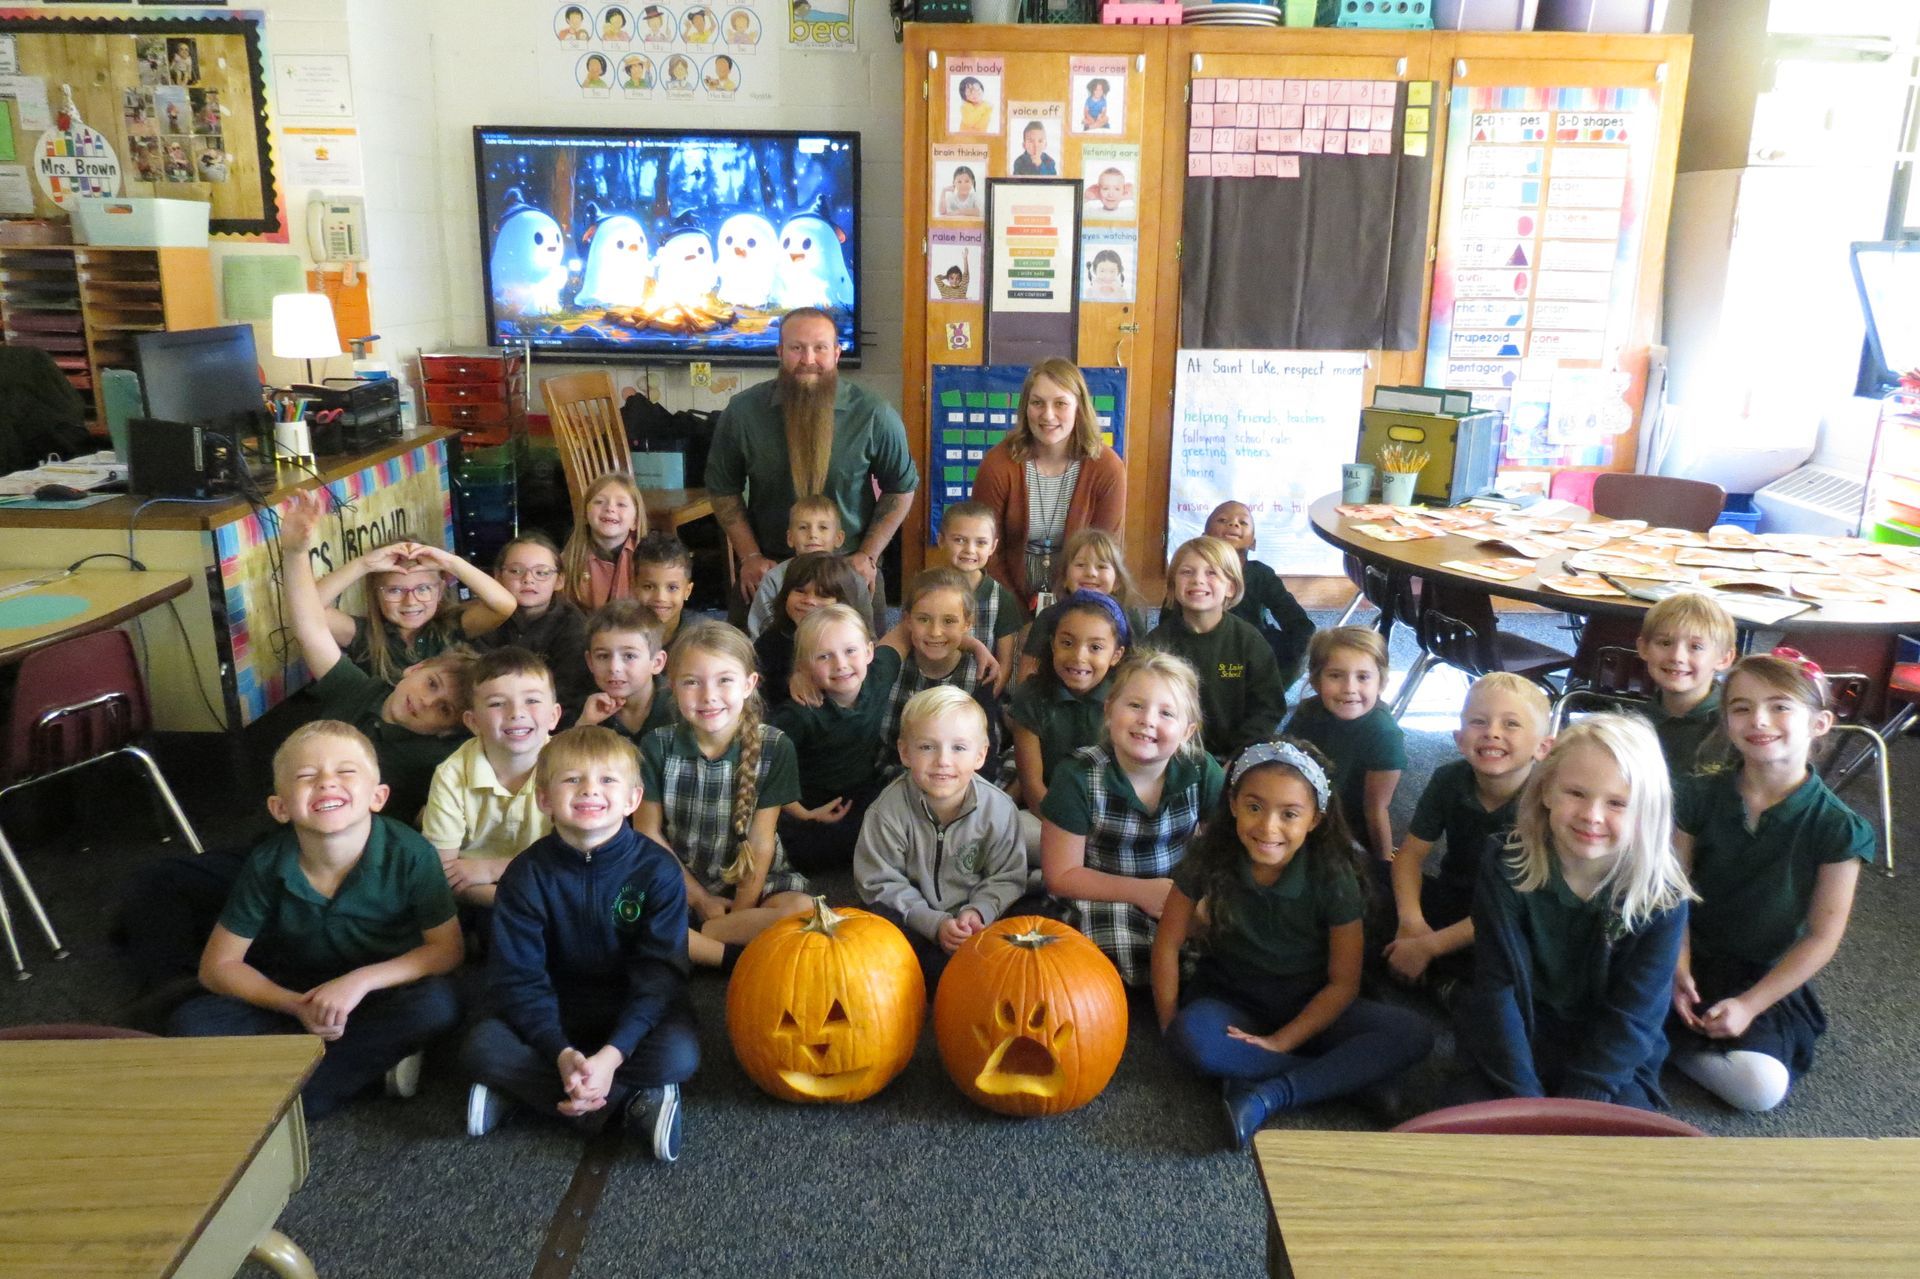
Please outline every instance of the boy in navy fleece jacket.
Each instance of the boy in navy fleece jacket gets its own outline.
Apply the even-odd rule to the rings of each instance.
[[[605,727],[579,727],[555,736],[540,754],[535,778],[540,808],[551,816],[553,832],[513,859],[497,886],[488,982],[493,1016],[474,1028],[463,1049],[463,1062],[475,1081],[468,1106],[468,1134],[482,1136],[498,1123],[506,1094],[540,1110],[554,1110],[587,1130],[599,1129],[614,1115],[650,1139],[657,1160],[677,1159],[681,1129],[679,1086],[699,1065],[695,1024],[684,990],[688,968],[686,895],[678,863],[668,850],[631,829],[628,820],[640,802],[639,762],[631,743]]]

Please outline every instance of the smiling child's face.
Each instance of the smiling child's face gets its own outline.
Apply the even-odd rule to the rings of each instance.
[[[1096,286],[1104,290],[1116,289],[1120,286],[1121,280],[1119,267],[1111,262],[1102,261],[1096,265],[1094,271],[1094,281]]]
[[[1108,173],[1102,175],[1098,181],[1097,192],[1102,208],[1109,211],[1117,210],[1125,198],[1125,179],[1118,174]]]

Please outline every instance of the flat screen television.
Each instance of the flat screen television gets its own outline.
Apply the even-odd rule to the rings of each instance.
[[[787,310],[819,306],[836,319],[844,360],[856,363],[859,353],[859,135],[853,132],[551,128],[478,126],[473,131],[489,338],[493,346],[528,342],[545,357],[605,359],[626,356],[655,360],[777,363],[777,321]]]

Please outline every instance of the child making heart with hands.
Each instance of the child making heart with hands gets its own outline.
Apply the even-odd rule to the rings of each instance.
[[[326,626],[351,661],[381,681],[395,683],[407,668],[439,654],[450,645],[492,627],[494,617],[509,617],[517,607],[513,593],[465,559],[434,545],[401,540],[366,552],[319,580],[317,592],[326,609]],[[333,606],[341,595],[359,581],[366,580],[369,606],[365,617],[356,617]],[[489,611],[485,619],[446,597],[446,577],[461,581]]]

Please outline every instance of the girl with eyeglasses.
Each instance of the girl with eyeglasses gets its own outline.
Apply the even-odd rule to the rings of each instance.
[[[503,619],[516,611],[515,597],[508,589],[465,560],[441,548],[404,539],[366,552],[324,577],[317,585],[328,628],[349,660],[381,681],[395,684],[407,669],[484,629],[477,616],[469,619],[459,601],[446,599],[447,575],[458,578],[493,615]],[[335,607],[342,593],[364,579],[367,605],[365,616],[354,616]]]
[[[469,601],[461,622],[481,651],[510,646],[523,647],[543,657],[554,676],[557,699],[571,720],[596,688],[587,660],[588,638],[587,618],[580,608],[557,589],[561,580],[560,551],[553,541],[540,532],[524,532],[504,545],[495,563],[494,580],[511,595],[515,608],[504,616],[483,600]]]

